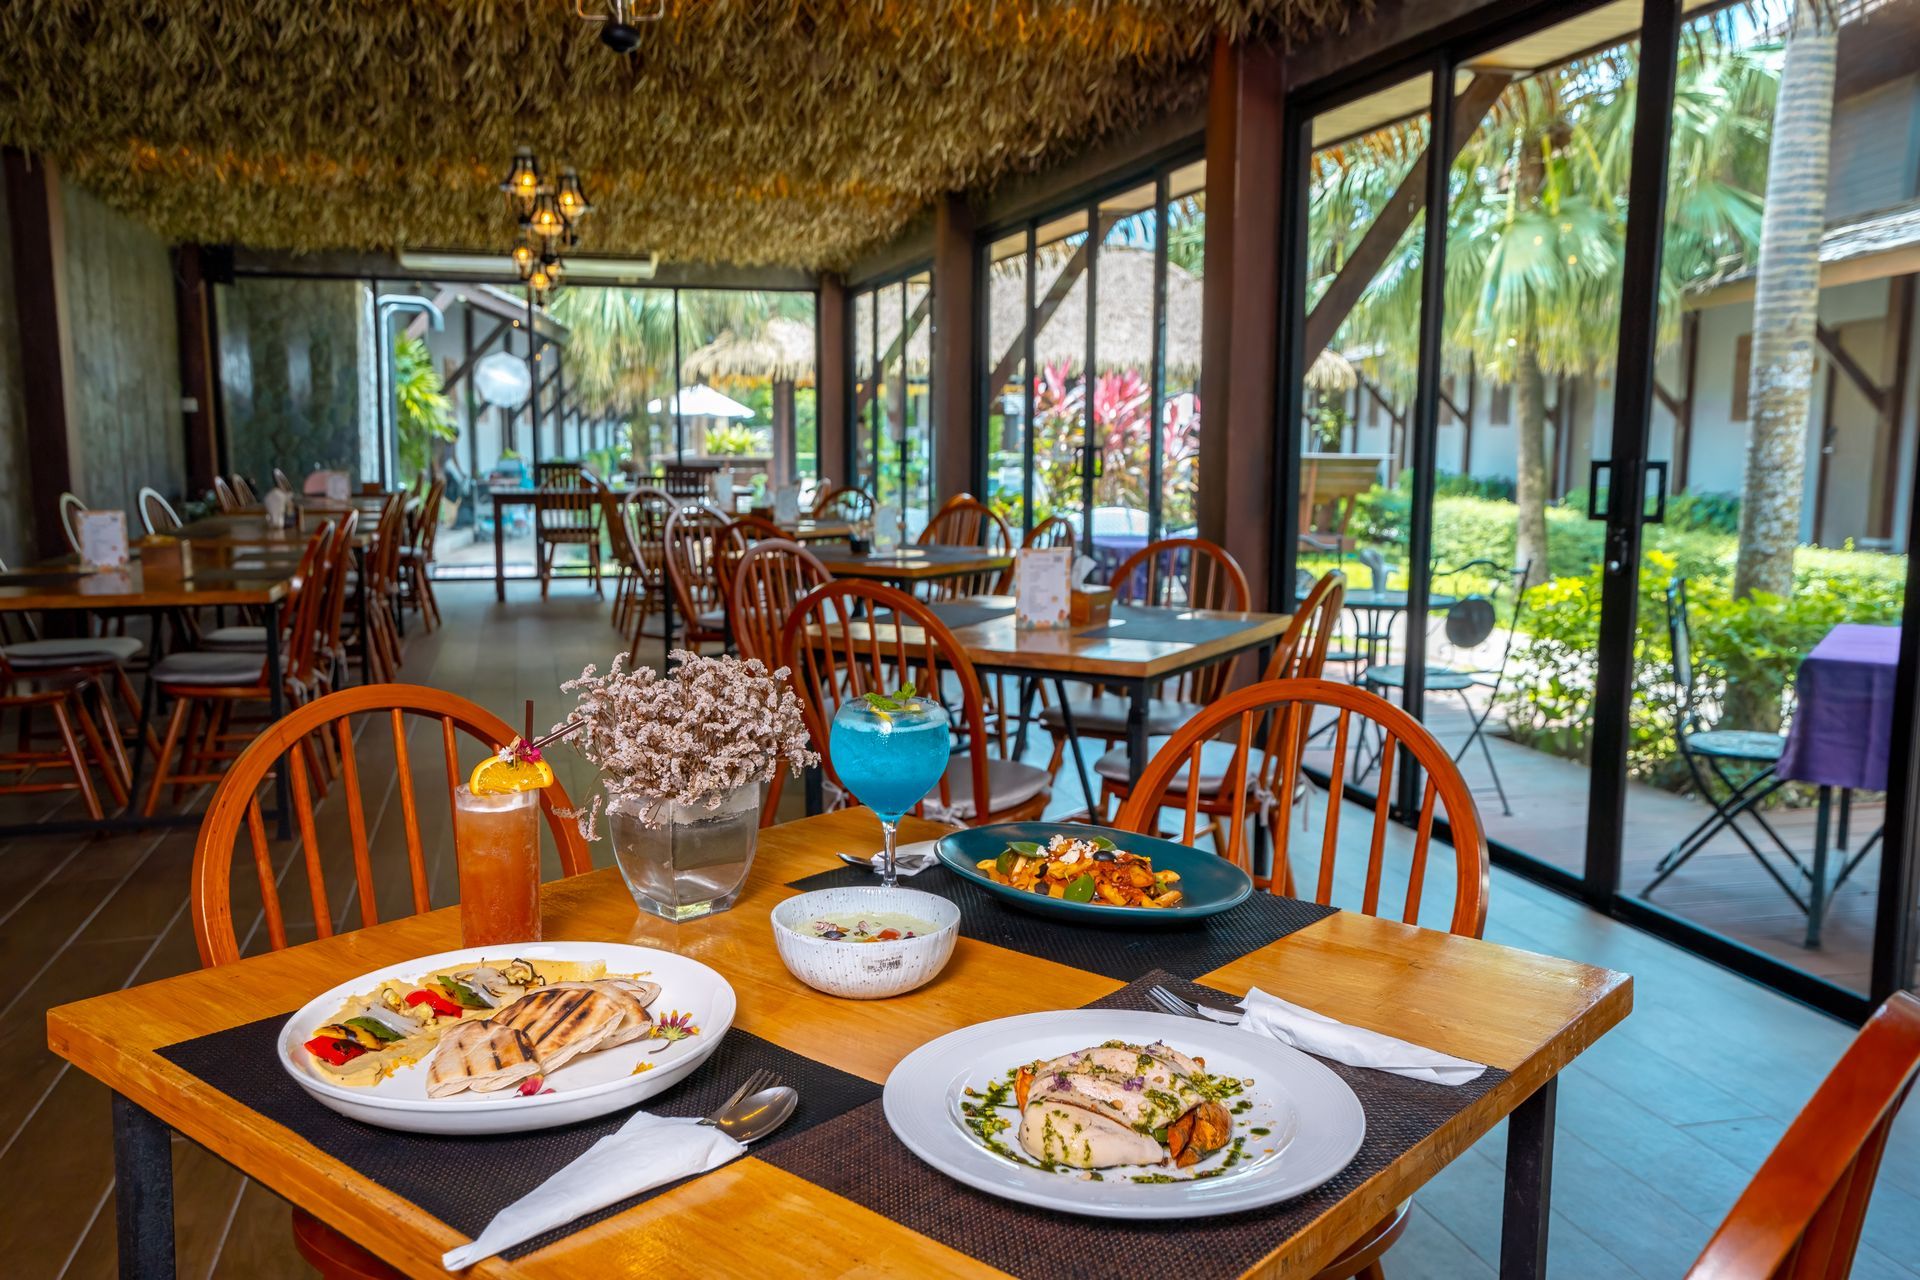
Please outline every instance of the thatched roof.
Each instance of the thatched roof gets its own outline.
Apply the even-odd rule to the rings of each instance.
[[[8,52],[0,103],[0,142],[55,156],[78,183],[172,239],[289,250],[503,249],[510,225],[495,184],[521,142],[579,167],[598,210],[586,223],[582,253],[657,252],[669,260],[835,267],[889,238],[936,195],[1038,167],[1199,99],[1214,31],[1304,34],[1339,24],[1365,0],[666,0],[666,19],[645,25],[637,56],[613,56],[563,0],[197,0],[160,4],[12,0],[0,6],[0,46]]]
[[[814,373],[815,335],[812,327],[798,320],[777,316],[770,318],[759,331],[743,337],[730,330],[683,358],[683,377],[713,383],[760,379],[810,384]]]
[[[1104,243],[1096,255],[1096,364],[1101,371],[1128,368],[1147,372],[1152,356],[1154,253],[1147,249]],[[1166,320],[1166,365],[1169,378],[1179,382],[1199,375],[1202,280],[1169,263]],[[1077,368],[1086,362],[1086,274],[1081,271],[1060,304],[1035,336],[1035,361],[1040,366],[1063,364]],[[991,285],[990,358],[997,360],[1021,332],[1026,298],[1024,255],[995,265]],[[1035,284],[1036,302],[1042,300],[1062,269],[1060,260],[1041,258]]]

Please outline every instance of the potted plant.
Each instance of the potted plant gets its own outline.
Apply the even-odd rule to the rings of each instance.
[[[625,655],[617,656],[604,676],[592,666],[560,687],[578,698],[570,720],[580,725],[567,739],[600,771],[603,791],[580,816],[584,833],[594,839],[603,800],[616,861],[640,909],[677,922],[729,908],[736,899],[751,868],[765,785],[783,765],[796,771],[816,763],[799,702],[782,668],[770,673],[760,661],[674,652],[678,666],[668,678],[646,667],[625,671]]]

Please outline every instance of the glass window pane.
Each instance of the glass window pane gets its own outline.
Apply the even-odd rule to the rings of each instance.
[[[1081,459],[1085,444],[1085,372],[1087,348],[1087,216],[1084,211],[1047,222],[1036,232],[1034,310],[1028,321],[1034,326],[1033,413],[1033,522],[1059,514],[1075,527],[1077,539],[1084,542]]]
[[[1201,411],[1200,395],[1202,294],[1204,289],[1205,167],[1204,162],[1175,171],[1169,182],[1169,201],[1163,213],[1167,263],[1164,396],[1158,411],[1161,435],[1162,499],[1160,533],[1166,536],[1188,536],[1196,532]]]
[[[1102,202],[1096,214],[1103,233],[1094,268],[1095,322],[1095,373],[1092,384],[1093,488],[1091,555],[1112,567],[1149,541],[1153,485],[1153,381],[1157,347],[1157,251],[1161,225],[1155,187],[1150,183]]]
[[[1027,276],[1026,236],[1024,231],[995,240],[987,249],[986,279],[987,299],[986,347],[988,402],[984,407],[988,460],[985,501],[1020,534],[1030,527],[1025,495],[1027,486],[1024,353]]]

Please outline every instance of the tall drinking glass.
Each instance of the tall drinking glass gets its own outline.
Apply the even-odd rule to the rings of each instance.
[[[929,699],[908,700],[899,710],[877,708],[864,699],[853,699],[839,707],[830,730],[829,754],[834,773],[859,801],[874,810],[882,825],[885,848],[883,886],[896,885],[896,835],[898,821],[936,786],[946,770],[951,749],[948,716],[939,702]]]
[[[463,945],[471,947],[541,939],[539,833],[540,811],[537,790],[474,795],[464,783],[455,790],[454,812]]]

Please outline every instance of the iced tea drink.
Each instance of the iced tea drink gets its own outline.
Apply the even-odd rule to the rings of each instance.
[[[454,811],[461,908],[463,944],[472,948],[541,939],[539,896],[540,872],[539,837],[539,790],[475,795],[466,784],[456,789]]]

